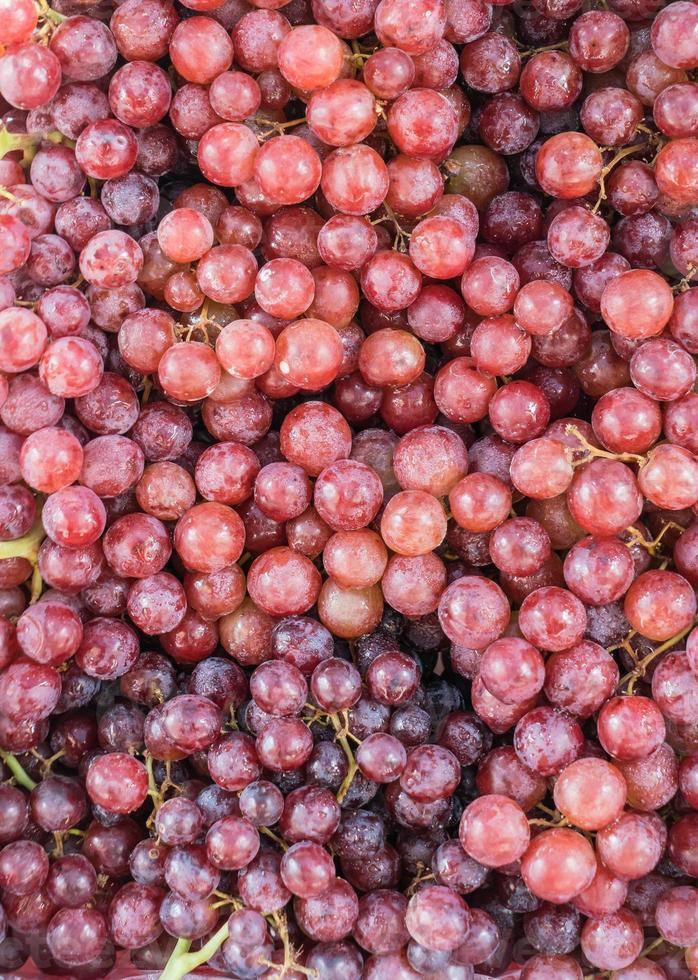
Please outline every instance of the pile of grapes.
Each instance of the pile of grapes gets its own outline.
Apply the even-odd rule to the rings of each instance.
[[[84,980],[139,974],[178,980],[195,971],[240,980],[450,980],[505,976],[528,980],[683,980],[698,976],[698,281],[698,4],[681,0],[183,0],[0,0],[0,974]]]

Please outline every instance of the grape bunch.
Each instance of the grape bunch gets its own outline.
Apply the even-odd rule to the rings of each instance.
[[[85,980],[140,975],[178,980],[199,970],[232,980],[598,980],[689,980],[698,970],[698,3],[674,0],[0,0],[0,974]]]

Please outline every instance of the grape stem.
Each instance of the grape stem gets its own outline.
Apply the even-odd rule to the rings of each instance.
[[[285,130],[306,123],[306,116],[296,119],[283,122],[279,122],[260,116],[255,116],[254,121],[260,125],[270,127],[269,131],[257,133],[257,137],[260,143],[274,135],[283,135]]]
[[[39,512],[33,526],[27,534],[15,540],[0,542],[0,560],[16,557],[24,558],[30,562],[33,567],[30,602],[35,603],[41,594],[43,583],[38,568],[38,554],[41,543],[46,535],[41,519],[40,507]]]
[[[678,633],[654,649],[642,659],[638,661],[634,669],[625,675],[620,681],[617,688],[619,690],[628,682],[627,694],[631,695],[638,680],[644,677],[647,667],[651,662],[683,639],[694,627],[698,622],[698,617],[694,617],[690,624]]]
[[[148,794],[151,798],[153,802],[153,810],[145,823],[147,827],[151,827],[154,821],[156,812],[164,801],[162,792],[155,779],[153,768],[153,757],[149,752],[145,752],[145,763],[148,779]]]
[[[543,819],[528,819],[528,824],[535,826],[541,826],[549,828],[557,828],[570,826],[570,822],[563,815],[560,819],[555,821]]]
[[[348,771],[336,795],[337,801],[342,803],[357,772],[358,768],[349,739],[353,740],[356,744],[360,744],[360,740],[349,731],[349,716],[347,710],[342,710],[336,713],[330,713],[319,710],[316,706],[308,702],[304,706],[313,712],[311,716],[305,716],[303,720],[308,727],[314,723],[325,725],[331,724],[335,731],[335,739],[344,751],[348,764]]]
[[[67,17],[52,9],[46,1],[47,0],[37,0],[37,4],[39,8],[40,14],[45,19],[50,21],[57,26],[67,19]]]
[[[659,947],[664,944],[665,940],[661,937],[657,937],[657,938],[650,942],[640,953],[640,957],[646,957],[650,953]]]
[[[393,209],[384,201],[382,206],[386,214],[372,221],[372,225],[387,222],[392,223],[396,231],[393,248],[403,252],[407,250],[406,242],[410,240],[411,234],[400,223]]]
[[[237,911],[243,908],[243,903],[238,899],[231,896],[226,893],[218,891],[214,891],[213,896],[219,898],[218,902],[214,903],[213,908],[216,909],[228,905],[232,907],[232,911]]]
[[[352,749],[349,743],[349,719],[347,710],[343,710],[337,714],[330,714],[329,717],[336,733],[336,740],[342,748],[347,759],[348,765],[348,771],[337,793],[337,801],[341,804],[344,800],[354,778],[359,769]],[[341,715],[341,722],[338,716]]]
[[[529,824],[536,826],[554,827],[560,827],[569,826],[569,822],[565,816],[557,809],[553,809],[539,802],[535,808],[547,814],[551,819],[536,818],[528,820]]]
[[[274,841],[284,852],[288,850],[288,846],[286,842],[268,827],[263,826],[259,826],[258,831]]]
[[[197,951],[189,952],[191,940],[179,939],[163,971],[160,975],[160,980],[182,980],[188,973],[205,964],[214,955],[227,939],[229,934],[228,921]]]
[[[587,455],[579,460],[572,460],[572,465],[577,466],[589,462],[589,457],[600,457],[625,462],[636,462],[642,464],[646,463],[646,457],[632,453],[623,453],[615,454],[601,449],[594,446],[584,437],[579,429],[574,425],[570,424],[565,427],[565,431],[569,434],[574,436],[580,443]]]
[[[27,773],[21,765],[17,758],[12,754],[0,749],[0,758],[10,771],[16,783],[30,791],[34,789],[37,784]]]
[[[260,964],[274,969],[282,977],[288,972],[298,972],[309,977],[318,977],[318,971],[304,967],[295,960],[295,953],[289,937],[285,914],[283,910],[272,913],[266,917],[276,932],[283,945],[284,953],[283,963],[279,964],[262,957],[259,958]]]
[[[40,136],[27,134],[12,133],[3,125],[0,129],[0,160],[8,154],[19,150],[23,151],[22,165],[27,166],[35,155],[42,141],[57,143],[65,142],[63,135],[56,130]]]
[[[637,152],[642,152],[650,147],[650,141],[643,141],[643,142],[627,146],[616,152],[609,162],[602,168],[599,180],[599,194],[597,200],[592,209],[592,213],[597,213],[602,203],[606,198],[605,179],[614,167],[623,159],[627,156]],[[601,147],[601,151],[607,148]]]
[[[38,761],[43,778],[50,774],[52,765],[59,759],[65,755],[65,750],[61,749],[53,755],[47,758],[43,756],[35,749],[31,749],[30,752]]]
[[[692,265],[688,265],[687,274],[677,283],[672,288],[672,290],[675,294],[685,292],[689,290],[692,282],[698,272],[698,268]]]
[[[530,57],[536,54],[554,50],[566,50],[569,45],[567,41],[563,41],[552,44],[532,49],[528,49],[519,51],[520,58],[525,58]]]
[[[204,336],[204,342],[211,346],[211,341],[208,330],[208,325],[217,325],[209,316],[209,301],[207,298],[198,311],[197,319],[186,326],[184,324],[178,323],[175,328],[178,338],[187,342],[191,341],[193,335],[197,330]]]
[[[669,521],[663,525],[658,535],[653,540],[647,540],[636,527],[631,525],[626,529],[632,536],[633,540],[625,543],[629,547],[635,544],[639,545],[654,556],[658,547],[667,531],[672,528],[677,530],[682,533],[685,529],[680,525],[673,521]]]
[[[147,404],[151,395],[153,386],[149,376],[145,375],[143,377],[143,388],[141,400],[141,407]]]
[[[435,880],[435,874],[431,872],[420,860],[417,864],[417,873],[408,886],[406,890],[406,895],[410,897],[414,895],[419,885],[424,881]]]
[[[353,67],[361,69],[365,61],[370,57],[372,52],[364,52],[359,44],[357,40],[353,39],[351,43],[352,54],[346,58]]]
[[[637,631],[632,628],[623,639],[618,643],[607,648],[607,652],[611,653],[622,648],[628,651],[635,660],[636,658],[634,652],[630,646],[630,642],[635,635]]]

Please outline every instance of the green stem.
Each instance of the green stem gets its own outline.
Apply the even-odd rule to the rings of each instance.
[[[580,464],[589,462],[592,457],[599,457],[626,462],[634,462],[642,465],[647,462],[647,457],[632,453],[627,452],[621,453],[612,453],[593,446],[582,434],[580,430],[573,424],[569,424],[565,428],[566,433],[575,437],[580,443],[580,451],[583,449],[587,454],[577,462]]]
[[[274,841],[284,852],[288,850],[288,844],[280,837],[269,828],[264,826],[258,827],[259,832],[263,834]]]
[[[193,952],[189,952],[191,940],[179,939],[163,971],[160,975],[160,980],[181,980],[190,972],[203,965],[218,951],[229,935],[227,920],[201,949]]]
[[[54,131],[40,136],[27,134],[11,133],[3,125],[0,129],[0,159],[4,158],[7,154],[19,150],[23,152],[22,164],[27,165],[34,157],[41,142],[45,140],[55,143],[65,142],[64,138],[61,133]]]
[[[5,559],[15,557],[22,557],[35,562],[40,545],[46,534],[41,520],[41,516],[39,515],[30,531],[22,537],[14,540],[0,542],[0,559]]]
[[[26,772],[14,755],[6,751],[0,750],[0,757],[4,763],[10,770],[14,779],[17,783],[30,791],[34,789],[37,784]]]
[[[32,566],[30,603],[36,602],[41,595],[43,584],[38,567],[38,555],[40,546],[46,534],[41,519],[41,498],[36,498],[39,505],[39,512],[33,526],[27,534],[18,539],[0,542],[0,560],[19,557],[28,560]],[[2,134],[0,130],[0,138]]]
[[[342,721],[334,714],[329,715],[330,720],[335,730],[336,734],[335,739],[343,750],[347,759],[348,767],[348,771],[336,795],[337,801],[341,804],[344,800],[356,774],[359,771],[354,754],[348,740],[349,728],[349,719],[347,711],[341,711]]]
[[[640,143],[625,147],[618,151],[609,162],[602,169],[599,179],[599,194],[596,202],[592,209],[592,213],[597,213],[602,203],[606,198],[605,179],[617,164],[628,155],[648,149],[650,144],[647,140]]]
[[[40,9],[41,16],[50,21],[56,25],[60,24],[68,18],[52,9],[46,1],[47,0],[38,0],[38,5]]]
[[[644,947],[640,954],[640,957],[645,957],[659,947],[664,944],[665,940],[661,937],[658,937],[650,942],[647,946]]]
[[[27,534],[18,539],[0,542],[0,560],[19,557],[28,560],[33,566],[31,581],[31,593],[30,600],[33,604],[41,595],[43,584],[38,568],[38,554],[40,546],[46,534],[41,517],[41,506],[42,498],[38,496],[37,501],[39,505],[38,513],[34,524]],[[0,128],[0,141],[4,133]]]
[[[629,682],[627,694],[632,695],[634,688],[636,682],[644,677],[648,665],[659,656],[671,648],[689,634],[698,623],[698,617],[694,617],[691,623],[678,633],[657,647],[652,650],[643,658],[637,662],[633,670],[622,677],[617,686],[616,690],[620,690],[625,684]]]

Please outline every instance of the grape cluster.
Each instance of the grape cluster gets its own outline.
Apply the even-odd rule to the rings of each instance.
[[[538,980],[681,980],[698,975],[698,286],[698,4],[681,0],[126,0],[0,0],[0,973],[96,980],[123,969],[178,980],[201,967],[230,980],[466,980],[486,976]]]

